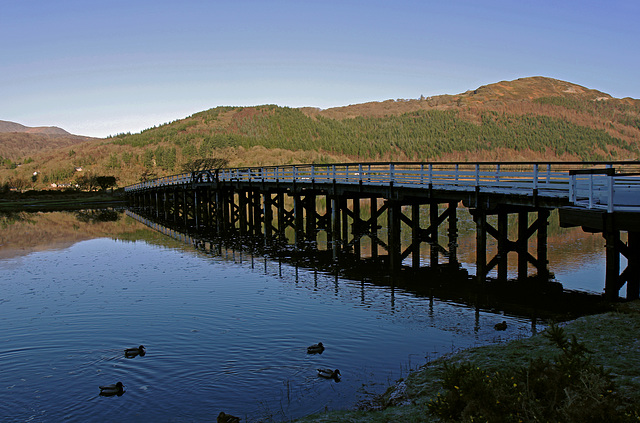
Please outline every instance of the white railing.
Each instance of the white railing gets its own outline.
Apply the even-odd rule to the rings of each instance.
[[[219,169],[216,180],[224,182],[294,182],[298,184],[356,184],[382,186],[387,185],[411,188],[427,188],[452,191],[481,192],[500,194],[529,195],[567,200],[576,206],[609,211],[620,210],[640,211],[640,162],[594,162],[590,163],[578,162],[522,163],[518,162],[500,163],[368,163],[255,167]],[[191,173],[184,173],[135,184],[124,189],[129,192],[157,187],[192,183],[195,179]],[[203,182],[207,182],[215,171],[211,171]]]

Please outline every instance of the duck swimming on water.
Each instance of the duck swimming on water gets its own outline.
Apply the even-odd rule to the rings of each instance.
[[[322,342],[318,342],[320,343],[312,345],[308,347],[307,348],[307,353],[310,354],[320,354],[324,351],[325,347],[323,346]]]
[[[217,418],[217,422],[220,423],[238,423],[240,422],[240,418],[223,412],[220,412]]]
[[[124,354],[126,358],[133,358],[139,355],[143,357],[146,353],[145,347],[142,345],[138,346],[140,347],[132,348],[128,348],[124,350]]]
[[[100,386],[99,387],[101,396],[115,396],[113,395],[121,396],[124,392],[123,386],[122,382],[118,382],[115,384]]]
[[[500,323],[494,325],[494,329],[498,331],[503,331],[507,329],[507,325],[506,321],[504,321]]]
[[[337,380],[340,376],[340,371],[337,369],[333,370],[329,369],[317,369],[318,373],[318,376],[321,377],[329,379],[335,379]]]

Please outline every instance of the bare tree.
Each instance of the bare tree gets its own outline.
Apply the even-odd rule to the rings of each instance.
[[[218,170],[228,165],[228,159],[222,158],[198,158],[187,162],[182,165],[182,170],[185,172],[195,172],[207,170]]]
[[[185,163],[182,166],[183,172],[191,172],[191,178],[193,182],[202,182],[206,179],[209,181],[217,180],[219,171],[222,168],[228,165],[228,158],[198,158]]]

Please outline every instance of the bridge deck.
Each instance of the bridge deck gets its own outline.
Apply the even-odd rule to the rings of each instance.
[[[494,163],[481,162],[477,163],[371,163],[253,167],[201,171],[170,176],[136,184],[124,189],[132,192],[166,186],[195,183],[238,182],[309,185],[336,184],[346,186],[390,187],[412,189],[427,189],[444,191],[453,194],[482,194],[508,196],[524,196],[552,201],[555,207],[571,206],[589,210],[599,210],[607,212],[627,212],[640,213],[640,162],[602,162]]]

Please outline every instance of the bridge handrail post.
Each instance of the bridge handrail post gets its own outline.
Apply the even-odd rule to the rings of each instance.
[[[428,168],[428,181],[429,185],[432,185],[433,181],[433,164],[431,163],[429,163]]]
[[[336,166],[334,165],[330,166],[332,167],[332,177],[334,184],[336,181]]]
[[[358,167],[359,181],[360,185],[363,181],[362,180],[362,164],[359,164]]]
[[[613,200],[614,194],[614,178],[615,172],[612,168],[612,164],[610,163],[606,165],[607,170],[608,169],[612,169],[612,170],[608,172],[607,171],[608,181],[608,199],[607,210],[608,214],[613,212],[614,204]]]
[[[589,203],[588,207],[589,209],[593,208],[593,197],[594,193],[593,192],[593,174],[589,174]]]
[[[608,176],[608,192],[609,196],[608,201],[608,207],[607,209],[608,213],[612,213],[614,210],[614,182],[615,174],[613,173],[609,175]]]
[[[535,165],[534,163],[533,176],[533,190],[536,191],[538,190],[538,176],[539,170],[537,162]]]
[[[459,179],[459,173],[458,175],[459,169],[459,165],[457,162],[455,165],[455,178],[456,186]]]
[[[575,174],[570,174],[569,181],[569,201],[575,204],[576,200],[576,181],[577,175]]]
[[[394,181],[395,177],[394,179],[395,165],[392,163],[390,163],[389,166],[389,179],[390,185],[392,185]]]
[[[477,162],[475,165],[475,186],[479,188],[480,184],[480,174],[479,172],[480,166]],[[456,177],[457,179],[457,175],[456,173]]]
[[[496,169],[495,178],[496,182],[498,182],[499,184],[500,178],[500,169],[501,165],[499,164],[500,163],[496,164]]]
[[[550,183],[551,175],[551,164],[547,164],[546,179],[546,184],[548,185]]]

